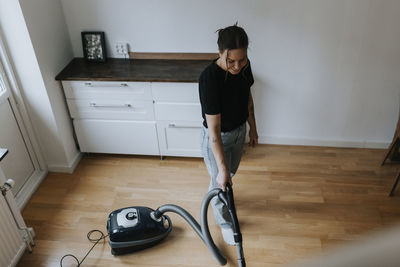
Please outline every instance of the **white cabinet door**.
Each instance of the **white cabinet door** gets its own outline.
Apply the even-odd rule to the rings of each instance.
[[[202,126],[202,122],[193,122],[171,121],[157,121],[157,131],[159,140],[160,148],[160,152],[162,156],[182,156],[197,157],[201,157],[200,137],[200,133]]]
[[[12,192],[16,195],[25,183],[31,176],[35,170],[34,166],[16,120],[13,111],[7,98],[2,98],[2,93],[0,90],[0,147],[6,148],[10,151],[5,159],[0,164],[7,178],[12,178],[15,182]]]
[[[95,120],[86,119],[82,120],[74,120],[74,125],[80,148],[82,152],[105,153],[130,154],[159,155],[158,143],[156,131],[156,125],[154,121],[147,122],[143,121],[105,120]]]
[[[151,88],[152,86],[152,92],[153,98],[156,102],[160,101],[165,102],[184,102],[199,103],[199,98],[198,83],[179,83],[153,82]]]
[[[157,102],[154,106],[156,120],[168,120],[183,121],[202,122],[201,107],[199,103],[190,103],[168,102]]]

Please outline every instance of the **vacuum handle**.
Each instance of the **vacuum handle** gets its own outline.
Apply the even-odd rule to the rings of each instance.
[[[227,183],[226,186],[227,205],[230,210],[232,208],[235,209],[233,193],[233,190],[231,184]]]
[[[226,192],[222,194],[222,198],[226,198],[222,201],[226,204],[227,208],[232,220],[233,231],[234,235],[234,239],[237,247],[238,263],[239,267],[244,267],[247,265],[246,264],[243,251],[242,242],[242,235],[240,231],[240,228],[236,211],[233,194],[233,190],[230,184],[226,184]]]
[[[234,239],[236,243],[242,242],[242,236],[240,230],[240,228],[236,212],[233,194],[233,190],[229,182],[226,186],[226,192],[223,194],[226,198],[224,202],[226,203],[229,212],[232,220],[234,236]]]

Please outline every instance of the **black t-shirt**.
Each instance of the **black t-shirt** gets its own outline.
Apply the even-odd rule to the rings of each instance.
[[[250,87],[254,82],[249,60],[248,62],[248,66],[243,68],[239,74],[233,75],[217,65],[216,60],[214,60],[211,64],[206,67],[201,74],[199,80],[199,93],[202,110],[203,121],[203,125],[208,128],[206,121],[205,114],[212,115],[221,114],[221,131],[226,132],[230,131],[245,123],[248,117],[248,104],[250,91]]]

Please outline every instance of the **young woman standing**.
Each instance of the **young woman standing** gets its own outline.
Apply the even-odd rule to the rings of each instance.
[[[250,140],[249,144],[253,146],[258,143],[258,137],[255,120],[253,100],[251,95],[250,88],[254,81],[249,61],[247,57],[248,37],[243,28],[235,25],[218,30],[218,46],[219,58],[213,61],[201,74],[199,81],[199,92],[204,126],[201,134],[203,157],[211,178],[209,189],[220,188],[224,190],[227,183],[232,184],[232,178],[238,168],[241,159],[246,133],[246,120],[250,125],[249,136]],[[222,234],[226,243],[234,245],[232,226],[228,212],[222,202],[214,197],[212,204],[216,221],[221,228]]]

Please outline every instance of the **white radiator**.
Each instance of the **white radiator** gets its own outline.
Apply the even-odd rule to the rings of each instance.
[[[34,246],[33,238],[34,232],[32,228],[27,228],[10,189],[14,183],[11,179],[6,181],[3,171],[0,169],[0,267],[11,267],[15,266],[26,249],[32,250],[31,246]]]
[[[25,250],[26,249],[26,245],[22,237],[22,234],[18,228],[15,222],[4,198],[0,193],[0,266],[2,267],[15,266],[20,257]]]

